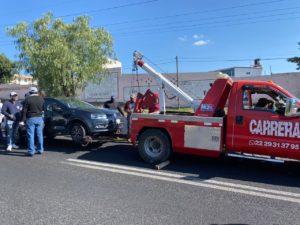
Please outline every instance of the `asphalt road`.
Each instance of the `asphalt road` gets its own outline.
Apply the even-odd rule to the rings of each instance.
[[[300,224],[300,163],[275,164],[257,161],[228,158],[213,159],[200,157],[176,155],[172,158],[171,163],[161,171],[157,171],[142,162],[134,148],[128,144],[118,143],[94,144],[90,149],[82,150],[72,144],[69,140],[60,139],[47,144],[45,153],[32,158],[23,156],[27,152],[23,148],[10,153],[0,150],[0,225],[23,225],[97,224],[185,224],[224,224]]]

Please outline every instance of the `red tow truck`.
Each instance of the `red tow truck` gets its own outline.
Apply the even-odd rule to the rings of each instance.
[[[234,81],[227,75],[222,74],[216,79],[200,104],[156,71],[143,61],[143,56],[140,52],[134,51],[134,61],[135,65],[142,68],[150,75],[154,77],[161,83],[160,94],[160,114],[133,113],[131,120],[131,142],[138,147],[138,151],[142,159],[151,164],[157,164],[167,161],[173,152],[212,157],[217,157],[221,155],[278,161],[285,159],[300,160],[300,101],[290,93],[271,81],[254,81],[248,80]],[[190,114],[168,114],[165,109],[164,88],[168,88],[175,94],[188,101],[195,110]],[[262,102],[267,103],[262,106]]]

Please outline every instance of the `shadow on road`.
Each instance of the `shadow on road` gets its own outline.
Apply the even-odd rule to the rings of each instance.
[[[232,158],[228,157],[214,158],[201,157],[179,154],[175,154],[171,159],[171,163],[162,170],[166,171],[186,174],[187,177],[194,176],[204,180],[214,178],[221,178],[268,184],[285,186],[290,187],[300,187],[300,162],[287,162],[283,164],[274,163],[252,160]],[[108,143],[103,145],[96,150],[92,150],[78,157],[78,159],[87,160],[98,162],[146,168],[151,168],[151,166],[142,161],[134,147],[129,144]]]
[[[26,151],[18,151],[20,150],[14,151],[16,150],[9,152],[8,152],[4,150],[2,150],[1,152],[0,150],[0,155],[7,155],[12,156],[23,157],[27,157]]]

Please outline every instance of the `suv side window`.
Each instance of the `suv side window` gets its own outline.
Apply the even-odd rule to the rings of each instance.
[[[49,100],[49,99],[45,101],[45,110],[48,112],[53,112],[53,108],[57,107],[64,108],[63,105],[56,101],[52,100]]]
[[[44,107],[45,111],[50,112],[52,112],[52,105],[54,101],[49,99],[45,99]]]

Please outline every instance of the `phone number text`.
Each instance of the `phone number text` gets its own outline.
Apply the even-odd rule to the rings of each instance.
[[[282,142],[267,141],[255,140],[250,140],[249,142],[249,146],[259,146],[264,147],[277,148],[293,150],[299,150],[299,144],[294,144]]]

